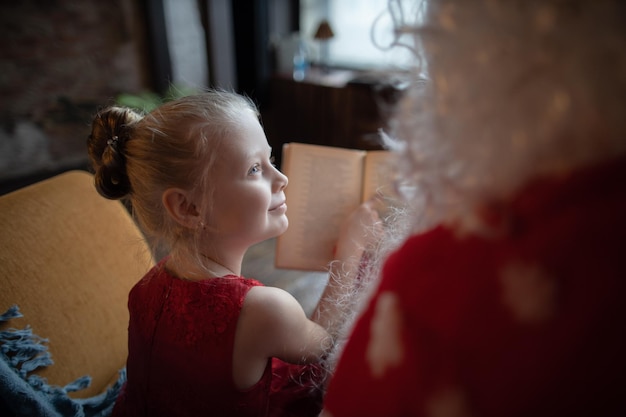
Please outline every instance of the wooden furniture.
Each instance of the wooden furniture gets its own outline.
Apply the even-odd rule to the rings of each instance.
[[[401,94],[401,90],[385,81],[381,76],[351,71],[332,70],[328,73],[314,67],[302,81],[295,81],[290,74],[276,74],[270,80],[269,99],[265,106],[261,108],[264,126],[270,143],[274,150],[277,162],[280,167],[282,144],[290,142],[299,142],[357,149],[381,149],[378,130],[387,128],[389,118]]]

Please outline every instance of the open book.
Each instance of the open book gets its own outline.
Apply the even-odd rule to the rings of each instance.
[[[282,171],[289,177],[289,184],[285,191],[288,209],[289,229],[277,239],[275,262],[276,268],[323,271],[328,269],[328,265],[333,259],[333,253],[341,223],[358,205],[378,194],[391,195],[391,177],[389,169],[392,153],[384,150],[376,151],[367,151],[332,147],[297,143],[291,143],[283,145]]]

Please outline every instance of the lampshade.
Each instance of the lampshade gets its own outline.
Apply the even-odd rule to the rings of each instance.
[[[326,20],[322,20],[324,21],[321,21],[318,27],[314,36],[315,39],[320,40],[326,40],[331,38],[335,36],[332,29],[328,21]]]

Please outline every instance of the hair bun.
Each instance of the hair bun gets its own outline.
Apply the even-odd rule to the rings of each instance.
[[[93,120],[91,134],[88,140],[88,151],[95,173],[95,182],[98,192],[107,199],[120,199],[131,193],[131,185],[126,170],[125,146],[130,134],[130,124],[142,117],[130,109],[116,107],[111,107],[99,113]]]
[[[128,195],[131,191],[130,182],[125,172],[120,169],[116,170],[115,167],[103,166],[95,172],[95,181],[98,192],[103,196],[110,199],[121,199]]]

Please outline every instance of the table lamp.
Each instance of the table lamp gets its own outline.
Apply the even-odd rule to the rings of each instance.
[[[323,19],[318,26],[314,36],[314,39],[320,42],[320,65],[323,72],[328,72],[328,66],[327,61],[329,56],[328,47],[328,41],[334,37],[334,33],[328,21]]]

